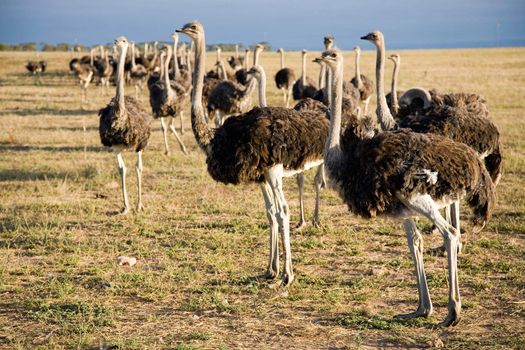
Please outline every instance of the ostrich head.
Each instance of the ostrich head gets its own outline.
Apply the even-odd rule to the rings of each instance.
[[[262,76],[263,72],[263,70],[262,66],[258,65],[251,67],[247,72],[246,74],[250,77],[257,78],[255,79],[260,80]]]
[[[359,53],[361,52],[361,50],[359,46],[356,46],[353,48],[354,52]]]
[[[432,99],[430,94],[427,89],[416,87],[408,90],[399,98],[399,108],[410,108],[415,110],[420,109],[428,109],[431,105]]]
[[[203,35],[204,31],[204,29],[201,23],[197,21],[192,21],[192,22],[185,24],[181,29],[177,29],[176,32],[181,33],[188,35],[191,39],[195,40]]]
[[[303,57],[307,55],[306,54],[309,52],[305,49],[304,49],[300,52],[302,52],[302,55]]]
[[[384,39],[383,34],[379,31],[374,31],[360,38],[363,40],[367,40],[371,42],[376,46],[379,46],[383,44],[384,43]]]
[[[397,54],[392,54],[387,58],[389,59],[393,61],[393,62],[397,64],[399,61],[399,57],[401,57]]]
[[[284,51],[283,48],[280,48],[275,51],[278,53],[282,53]]]
[[[334,37],[331,35],[327,35],[329,36],[325,36],[323,41],[324,45],[327,50],[332,49],[334,44]]]
[[[322,62],[326,63],[331,70],[335,72],[339,71],[337,70],[341,68],[342,68],[343,60],[343,55],[341,51],[337,49],[332,49],[323,52],[320,58],[317,58],[313,61],[318,62]]]
[[[177,32],[173,32],[171,35],[171,37],[174,41],[178,39],[178,34]]]
[[[125,47],[128,47],[129,43],[126,37],[122,36],[121,36],[117,38],[116,38],[114,42],[116,46],[116,47],[121,49]]]

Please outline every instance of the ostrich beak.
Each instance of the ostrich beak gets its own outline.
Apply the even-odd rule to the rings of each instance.
[[[366,35],[361,37],[360,39],[363,40],[371,40],[372,33],[370,33]]]

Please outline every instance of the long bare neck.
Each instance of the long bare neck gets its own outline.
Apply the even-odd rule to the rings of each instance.
[[[384,39],[382,38],[376,45],[377,49],[376,68],[376,85],[377,103],[377,107],[376,111],[382,130],[385,131],[393,129],[395,126],[395,121],[392,116],[388,107],[386,100],[384,89],[384,68],[385,54]]]
[[[397,92],[397,81],[398,73],[400,66],[401,62],[400,61],[400,57],[396,57],[398,58],[394,60],[394,68],[392,77],[391,90],[391,103],[392,113],[397,114],[399,107],[397,95],[396,90]]]
[[[363,83],[361,78],[360,69],[360,50],[356,50],[355,61],[355,75],[358,86],[357,86],[360,90],[362,87]]]
[[[205,36],[203,32],[199,37],[195,39],[195,68],[193,76],[194,88],[192,91],[192,103],[191,112],[192,128],[197,142],[206,155],[209,156],[211,152],[210,144],[213,137],[213,132],[207,123],[205,117],[202,102],[202,97],[204,81],[205,67]]]
[[[147,41],[144,45],[144,55],[147,56],[148,56],[149,52],[149,47]]]
[[[252,78],[252,79],[249,80],[248,84],[242,93],[242,98],[244,99],[249,98],[252,93],[255,89],[257,85],[257,80]]]
[[[184,42],[181,45],[181,55],[180,53],[181,64],[186,65],[186,48],[187,48]]]
[[[132,66],[134,69],[136,65],[135,56],[135,46],[133,42],[132,45],[131,56],[132,60]]]
[[[266,75],[264,71],[265,70],[261,70],[261,74],[258,78],[258,86],[259,104],[261,108],[267,107],[266,98]]]
[[[254,54],[254,58],[253,65],[255,66],[259,64],[259,57],[261,50],[256,48]]]
[[[336,72],[332,72],[333,79],[332,80],[331,109],[329,136],[326,142],[324,156],[325,162],[330,169],[337,164],[336,163],[340,161],[341,153],[340,144],[341,122],[342,107],[343,87],[343,63],[342,61],[337,64]]]
[[[249,52],[248,50],[245,51],[244,64],[244,69],[247,70],[248,68]]]
[[[162,55],[161,54],[160,61],[160,78],[161,80],[164,79],[164,68],[165,64],[164,63],[165,57]]]
[[[280,50],[280,61],[281,67],[279,68],[284,69],[284,51],[282,50]]]
[[[219,61],[219,76],[222,80],[226,80],[228,79],[225,67],[223,62],[221,61]]]
[[[115,98],[119,111],[122,112],[125,110],[124,87],[125,80],[124,77],[124,73],[125,63],[127,51],[127,45],[121,48],[119,59],[117,71],[116,94]]]
[[[164,68],[164,80],[166,88],[166,92],[167,91],[169,95],[173,90],[171,87],[169,75],[169,63],[171,59],[172,54],[171,50],[168,50],[165,61]]]
[[[320,70],[319,74],[318,83],[319,89],[323,89],[325,87],[326,75],[326,65],[323,61],[320,65]]]
[[[173,51],[173,58],[174,76],[174,80],[178,79],[180,75],[180,72],[178,62],[178,36],[175,36],[174,38]]]
[[[94,61],[94,49],[91,49],[90,52],[90,65],[92,65],[93,67]]]
[[[237,58],[239,57],[238,44],[236,44],[235,47],[235,57]]]
[[[306,53],[302,53],[302,72],[301,81],[303,86],[307,85],[306,84]]]
[[[327,67],[326,70],[325,79],[326,95],[327,97],[326,98],[328,106],[331,107],[332,105],[332,90],[333,92],[332,83],[333,85],[332,78],[333,74],[332,70]]]

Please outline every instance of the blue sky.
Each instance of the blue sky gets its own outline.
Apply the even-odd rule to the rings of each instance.
[[[359,37],[373,30],[380,29],[384,34],[390,49],[495,46],[498,36],[497,24],[499,23],[499,44],[506,46],[525,46],[525,0],[442,0],[436,1],[414,0],[383,1],[373,0],[258,0],[141,0],[0,0],[0,43],[34,42],[94,44],[112,42],[115,37],[122,35],[136,41],[170,40],[169,34],[176,28],[193,19],[198,19],[205,25],[208,43],[235,42],[250,44],[266,40],[275,48],[280,47],[291,50],[303,49],[320,49],[324,34],[333,34],[339,47],[346,49],[360,43]]]

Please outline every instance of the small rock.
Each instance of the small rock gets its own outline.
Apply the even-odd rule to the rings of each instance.
[[[137,259],[133,257],[123,256],[119,256],[118,258],[117,256],[117,261],[120,266],[133,266],[137,263]]]

